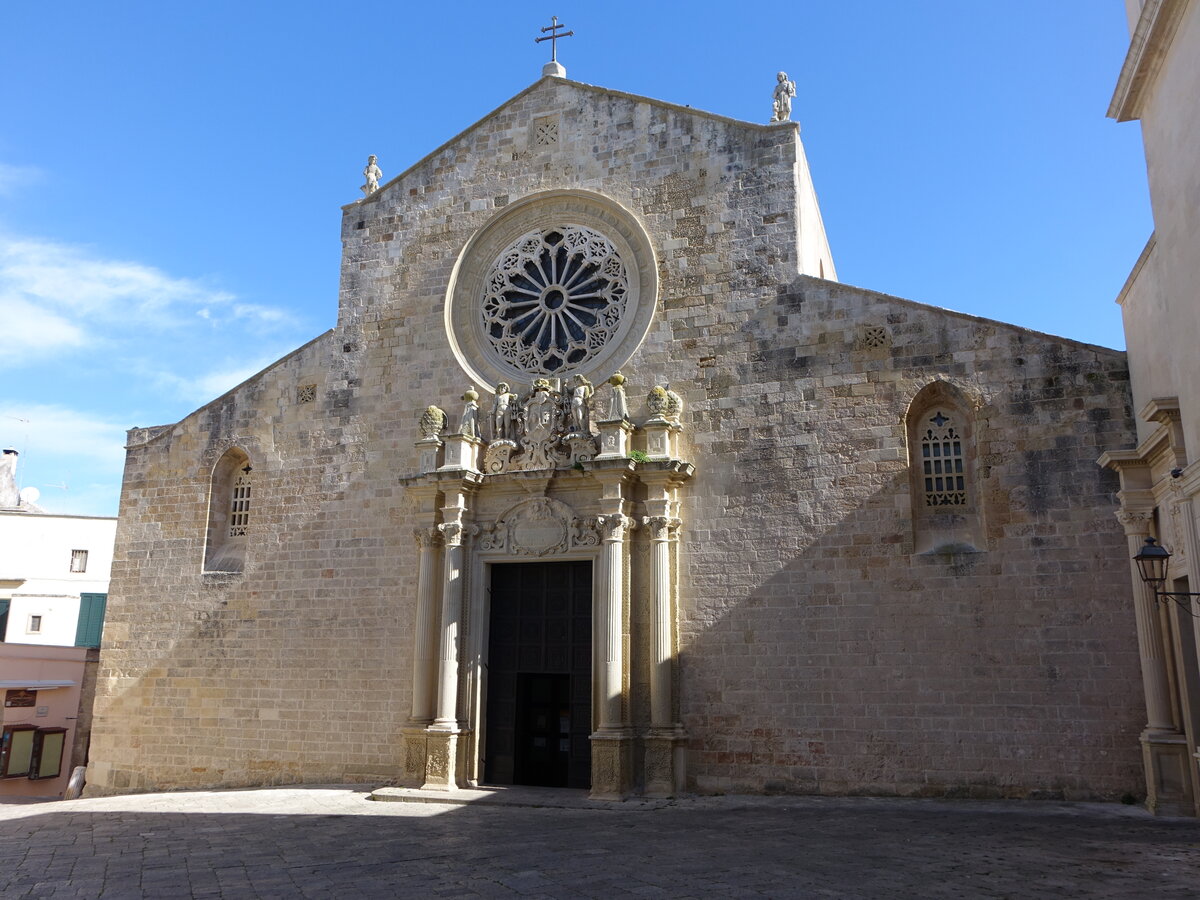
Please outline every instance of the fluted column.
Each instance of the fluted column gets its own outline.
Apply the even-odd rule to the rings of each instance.
[[[1152,731],[1175,731],[1167,669],[1168,657],[1154,594],[1141,579],[1135,566],[1130,565],[1134,601],[1135,617],[1147,714],[1147,728]],[[1125,530],[1130,558],[1139,553],[1149,532],[1152,513],[1148,511],[1122,509],[1117,515]]]
[[[414,533],[419,549],[417,603],[417,615],[414,639],[412,702],[410,721],[415,724],[427,725],[433,720],[438,651],[438,608],[440,599],[438,569],[441,534],[434,528],[415,528]]]
[[[603,636],[600,645],[603,649],[602,701],[599,713],[598,731],[603,732],[620,731],[626,727],[623,710],[624,664],[623,655],[624,570],[625,530],[630,521],[627,516],[615,514],[596,517],[603,535],[598,561],[597,585],[599,593],[600,628]]]
[[[653,635],[654,655],[650,670],[651,700],[651,728],[667,729],[673,726],[672,699],[672,670],[674,662],[674,628],[672,608],[671,567],[671,533],[678,521],[665,516],[654,516],[643,519],[648,529],[651,546],[651,588],[653,612]]]
[[[464,526],[458,522],[448,522],[440,526],[444,541],[440,642],[440,653],[438,663],[438,685],[434,728],[445,730],[457,730],[458,644],[463,595],[464,555],[462,541]]]

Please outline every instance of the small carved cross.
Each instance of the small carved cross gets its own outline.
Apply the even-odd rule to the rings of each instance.
[[[929,420],[933,423],[940,429],[945,423],[951,421],[939,411],[935,417]]]
[[[541,32],[544,36],[535,38],[535,43],[539,43],[547,40],[551,42],[552,48],[552,62],[556,62],[556,40],[560,38],[564,38],[568,36],[573,36],[573,30],[560,34],[556,31],[567,26],[558,23],[556,16],[552,16],[552,25],[550,26],[541,28]],[[551,31],[549,35],[544,34]]]

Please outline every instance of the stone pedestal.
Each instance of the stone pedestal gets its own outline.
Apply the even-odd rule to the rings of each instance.
[[[457,779],[458,731],[431,728],[426,731],[425,779],[421,789],[450,791],[458,788]]]
[[[652,459],[675,459],[679,457],[678,436],[681,430],[681,426],[662,418],[656,418],[648,421],[643,425],[642,429],[646,437],[646,452],[648,457]]]
[[[592,780],[590,798],[598,800],[623,800],[631,794],[633,789],[632,756],[633,734],[625,731],[598,732],[591,735],[591,774]]]
[[[645,797],[666,798],[677,796],[683,792],[685,783],[686,736],[680,728],[652,729],[645,739],[644,775]]]
[[[480,447],[482,443],[481,439],[461,434],[454,434],[446,436],[444,448],[444,463],[438,468],[442,471],[466,470],[472,472],[478,472],[478,460]]]
[[[1190,773],[1190,763],[1186,737],[1177,731],[1157,731],[1148,728],[1141,735],[1147,786],[1146,807],[1150,812],[1161,815],[1195,815],[1195,808]]]
[[[438,469],[440,465],[440,453],[443,443],[438,437],[429,437],[415,442],[418,450],[418,466],[420,474],[428,474]]]
[[[621,459],[629,457],[630,437],[634,427],[628,420],[622,419],[597,422],[600,434],[599,441],[600,451],[596,459]]]
[[[427,730],[425,726],[417,725],[410,725],[401,728],[403,743],[403,767],[402,782],[404,786],[420,788],[426,781],[427,740],[426,735]]]

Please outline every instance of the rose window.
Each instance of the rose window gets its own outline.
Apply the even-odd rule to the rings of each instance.
[[[522,371],[540,374],[560,374],[579,366],[603,348],[618,332],[629,291],[627,271],[613,244],[598,232],[579,226],[570,225],[534,230],[515,241],[498,257],[484,283],[482,321],[485,337],[504,360]]]

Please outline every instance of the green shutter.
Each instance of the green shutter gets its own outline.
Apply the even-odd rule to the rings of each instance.
[[[75,642],[75,646],[81,647],[100,648],[107,597],[106,593],[82,593],[80,597],[80,607]]]
[[[8,598],[0,599],[0,642],[4,642],[6,639],[7,619],[11,601]]]

